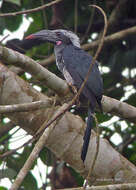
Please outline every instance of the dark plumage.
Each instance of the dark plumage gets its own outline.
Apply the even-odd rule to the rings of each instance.
[[[80,88],[87,74],[89,68],[92,63],[92,58],[90,55],[80,48],[79,38],[73,33],[69,31],[65,30],[52,30],[54,31],[47,30],[43,30],[39,32],[38,32],[27,37],[27,39],[39,39],[40,41],[47,42],[47,41],[52,43],[55,45],[55,49],[56,63],[58,67],[58,68],[63,74],[65,78],[69,84],[74,86],[78,89]],[[101,102],[103,90],[103,84],[101,76],[98,68],[98,64],[96,62],[92,67],[92,69],[89,77],[87,82],[86,83],[80,96],[80,101],[85,100],[89,102],[88,111],[88,116],[87,125],[84,137],[83,139],[84,141],[81,154],[81,158],[84,163],[86,156],[90,139],[91,131],[91,130],[93,126],[93,117],[92,115],[94,112],[95,107],[97,102],[102,111]]]
[[[74,85],[79,89],[86,76],[90,65],[92,61],[92,57],[87,53],[83,50],[70,44],[71,45],[67,45],[62,52],[62,56],[67,70],[71,75],[75,83]],[[91,101],[92,96],[94,96],[96,100],[97,100],[99,104],[102,97],[102,89],[103,91],[102,84],[102,78],[101,78],[97,63],[95,63],[92,68],[92,70],[87,82],[82,92],[87,99]]]
[[[96,101],[102,110],[101,103],[103,87],[102,78],[101,78],[97,63],[95,63],[92,68],[92,70],[87,82],[84,87],[82,92],[81,93],[81,99],[85,98],[90,101],[89,102],[88,115],[87,125],[84,137],[84,142],[81,155],[81,159],[84,161],[86,157],[88,147],[91,133],[91,130],[93,126],[93,119],[92,114],[94,113],[94,109],[96,104]],[[86,76],[90,65],[92,60],[92,57],[89,55],[83,50],[70,44],[71,45],[67,45],[62,52],[62,56],[65,64],[66,69],[70,74],[74,82],[73,85],[78,89],[80,88]]]

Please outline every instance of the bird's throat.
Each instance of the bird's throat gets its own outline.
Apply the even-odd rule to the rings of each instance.
[[[62,44],[62,41],[57,41],[56,44],[58,46]]]

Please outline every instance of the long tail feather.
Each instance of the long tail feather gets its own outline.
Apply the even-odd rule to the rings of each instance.
[[[89,105],[88,112],[88,116],[87,125],[84,136],[83,141],[84,139],[84,141],[81,154],[81,158],[83,161],[84,162],[86,158],[87,153],[90,139],[91,134],[91,130],[93,126],[93,118],[92,113],[93,113],[90,106]]]

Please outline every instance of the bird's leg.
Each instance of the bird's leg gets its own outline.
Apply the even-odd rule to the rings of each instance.
[[[78,91],[76,87],[71,83],[68,83],[69,86],[71,91],[76,95]],[[80,106],[79,96],[76,101],[77,106]]]
[[[74,94],[77,94],[77,89],[72,83],[68,83],[68,84],[70,88]]]

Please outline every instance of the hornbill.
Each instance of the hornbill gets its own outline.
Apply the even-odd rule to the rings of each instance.
[[[61,71],[69,85],[73,86],[78,90],[83,82],[87,74],[90,64],[92,64],[92,56],[91,56],[83,50],[80,47],[80,43],[79,39],[77,35],[70,31],[59,29],[55,30],[42,30],[36,33],[32,34],[25,38],[29,40],[34,39],[39,39],[40,41],[53,43],[54,45],[54,50],[56,58],[56,64],[59,70]],[[101,76],[98,67],[98,63],[96,62],[92,67],[92,69],[89,77],[80,95],[79,99],[81,102],[84,100],[88,101],[89,105],[88,108],[88,114],[87,125],[83,139],[84,141],[81,154],[81,158],[84,162],[86,157],[89,143],[91,134],[91,130],[93,125],[93,115],[96,104],[96,101],[98,104],[101,111],[102,109],[101,102],[103,90],[103,84]]]

